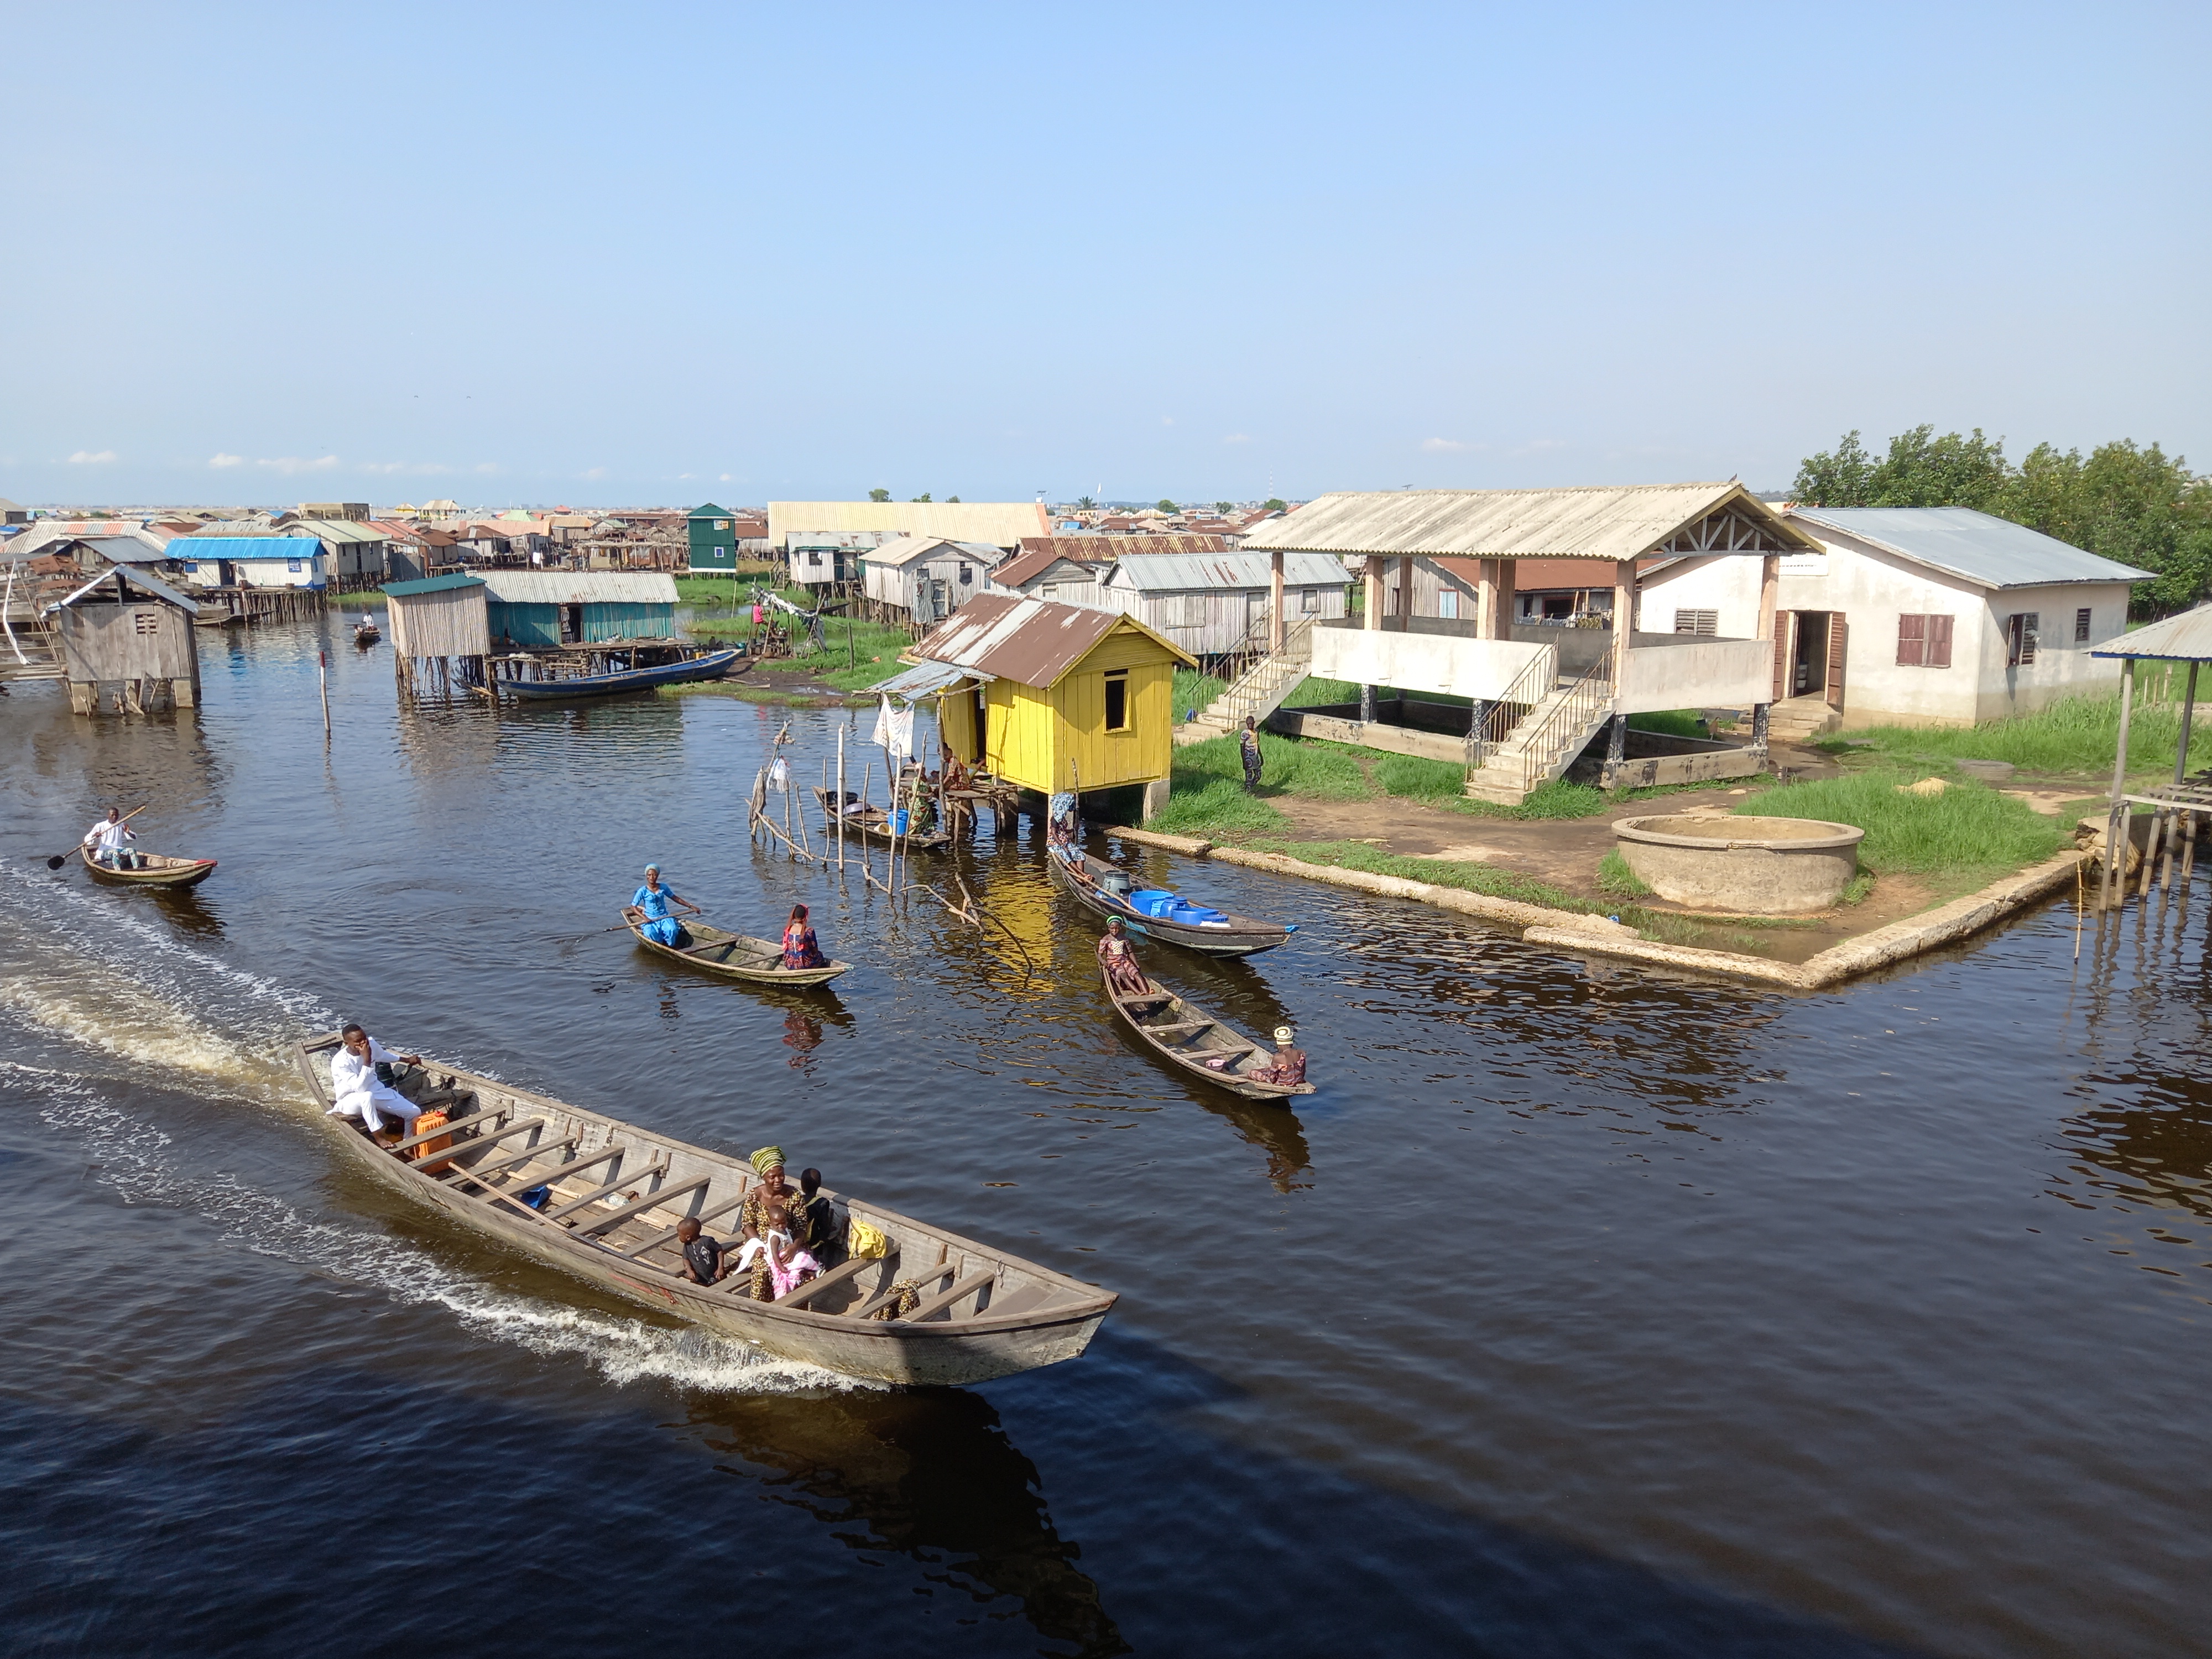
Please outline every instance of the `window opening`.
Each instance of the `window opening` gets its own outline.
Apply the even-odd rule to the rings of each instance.
[[[1717,609],[1678,609],[1674,613],[1674,633],[1679,635],[1684,635],[1707,637],[1717,637]]]
[[[1108,673],[1104,683],[1105,729],[1109,732],[1127,730],[1127,682],[1126,670]]]
[[[1448,587],[1440,588],[1437,598],[1438,617],[1443,619],[1456,619],[1459,615],[1459,605],[1460,595],[1457,590]]]
[[[2082,608],[2076,611],[2075,620],[2074,639],[2078,645],[2090,642],[2092,632],[2092,611],[2088,608]]]
[[[2030,665],[2034,662],[2039,642],[2039,613],[2014,613],[2008,618],[2008,666]]]

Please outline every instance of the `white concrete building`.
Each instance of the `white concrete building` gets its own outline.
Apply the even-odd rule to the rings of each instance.
[[[1785,735],[1879,724],[1961,725],[2033,711],[2063,696],[2115,686],[2118,665],[2094,656],[2090,647],[2125,627],[2130,583],[2149,576],[2021,526],[1965,507],[1840,509],[1790,507],[1787,520],[1817,539],[1820,550],[1780,559],[1772,669],[1775,731]],[[1639,632],[1725,638],[1756,631],[1760,599],[1759,570],[1739,558],[1690,556],[1655,566],[1641,575]]]

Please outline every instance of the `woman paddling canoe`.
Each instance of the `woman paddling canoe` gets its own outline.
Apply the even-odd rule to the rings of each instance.
[[[652,864],[646,866],[644,882],[633,896],[632,906],[642,913],[646,921],[641,931],[655,943],[678,948],[690,942],[690,936],[671,909],[672,902],[696,915],[701,908],[660,884],[659,867]]]

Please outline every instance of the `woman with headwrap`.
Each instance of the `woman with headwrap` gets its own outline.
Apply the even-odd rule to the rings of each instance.
[[[806,1251],[814,1244],[810,1213],[800,1193],[784,1180],[784,1155],[781,1146],[767,1146],[754,1151],[749,1160],[760,1177],[744,1197],[738,1213],[739,1236],[745,1240],[761,1239],[766,1249],[755,1258],[749,1274],[749,1294],[757,1301],[773,1302],[775,1293],[772,1260],[775,1253],[771,1234],[785,1234],[793,1247]]]
[[[660,884],[658,866],[649,865],[646,867],[644,884],[635,893],[629,909],[643,916],[642,933],[655,943],[678,948],[691,942],[690,937],[670,909],[672,902],[696,914],[700,908]]]

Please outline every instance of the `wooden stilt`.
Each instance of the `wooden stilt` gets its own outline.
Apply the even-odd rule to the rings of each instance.
[[[2122,696],[2110,806],[2108,812],[2106,866],[2100,902],[2108,906],[2124,894],[2124,863],[2129,805],[2124,798],[2127,750],[2136,679],[2136,659],[2130,658],[2125,660],[2122,685]]]

